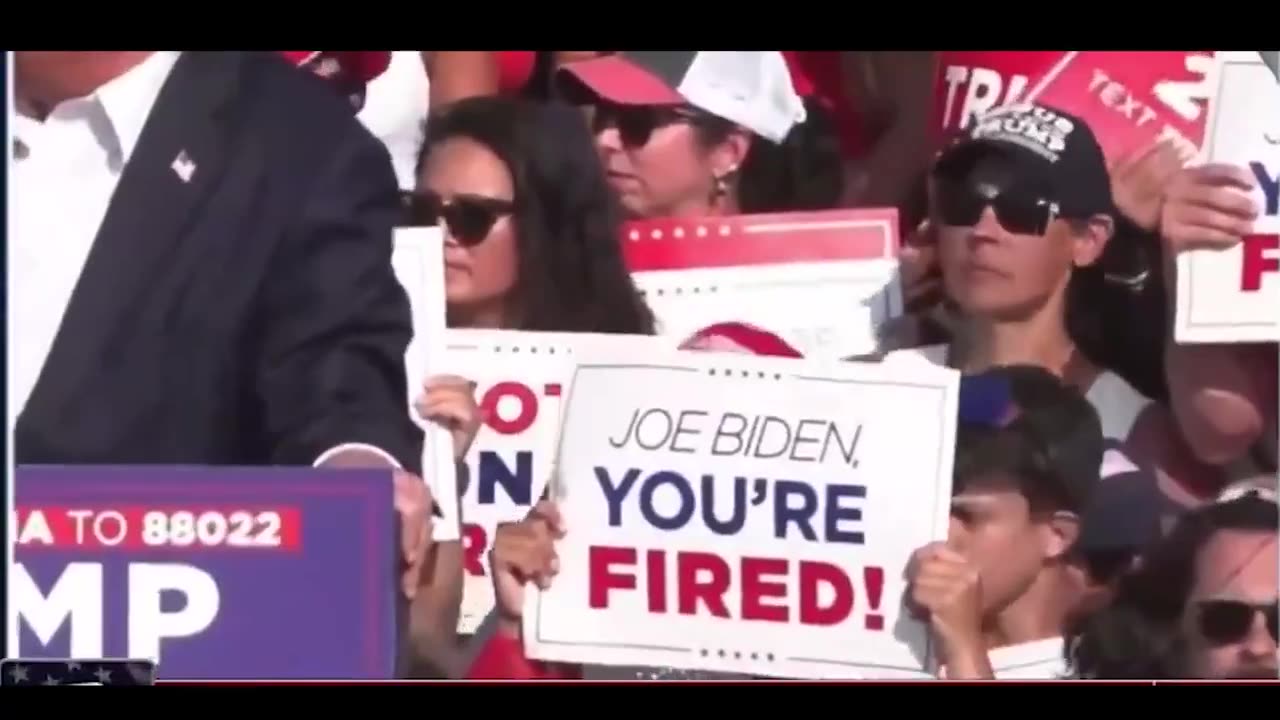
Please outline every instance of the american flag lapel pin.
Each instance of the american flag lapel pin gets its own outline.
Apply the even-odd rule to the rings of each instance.
[[[183,183],[189,183],[193,176],[197,168],[196,164],[189,156],[186,150],[181,150],[171,163],[171,168]]]

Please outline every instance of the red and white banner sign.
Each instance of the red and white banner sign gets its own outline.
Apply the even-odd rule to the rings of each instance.
[[[1255,181],[1253,196],[1261,212],[1254,234],[1244,237],[1239,244],[1224,250],[1196,250],[1179,254],[1175,337],[1179,343],[1257,342],[1280,340],[1280,150],[1280,86],[1256,51],[1222,51],[1217,54],[1212,112],[1204,150],[1210,160],[1248,168]]]
[[[521,520],[542,495],[551,476],[558,439],[561,405],[572,383],[575,350],[583,348],[617,348],[624,354],[664,342],[651,337],[633,336],[452,329],[446,332],[449,363],[454,372],[477,382],[476,399],[486,418],[459,472],[464,560],[464,594],[458,630],[463,633],[473,633],[494,605],[489,565],[489,553],[497,525]]]
[[[666,219],[630,223],[623,228],[623,251],[636,282],[659,321],[661,333],[683,339],[712,324],[729,321],[748,322],[775,333],[807,355],[839,358],[872,352],[876,346],[876,327],[903,312],[897,258],[899,243],[897,213],[892,208],[750,215],[689,221]]]
[[[974,117],[996,107],[1020,101],[1036,81],[1061,60],[1064,53],[1060,51],[941,51],[939,55],[934,91],[934,121],[932,126],[941,130],[944,135],[950,135],[969,128]]]
[[[1097,136],[1108,158],[1114,160],[1166,136],[1180,137],[1198,147],[1203,141],[1207,118],[1207,102],[1212,94],[1213,51],[965,51],[941,53],[935,90],[935,126],[947,132],[966,128],[974,116],[997,106],[1022,101],[1037,102],[1064,110],[1084,119]]]

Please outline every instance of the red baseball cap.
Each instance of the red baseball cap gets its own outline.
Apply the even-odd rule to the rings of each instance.
[[[306,65],[322,55],[337,60],[343,69],[355,80],[366,83],[382,74],[389,66],[391,58],[391,51],[278,51],[296,66]]]

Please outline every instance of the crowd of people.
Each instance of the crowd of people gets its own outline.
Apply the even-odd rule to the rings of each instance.
[[[858,207],[895,207],[902,232],[901,273],[906,313],[881,327],[878,352],[849,362],[934,363],[962,372],[950,533],[945,541],[918,549],[907,568],[909,612],[929,625],[946,679],[1276,678],[1280,674],[1277,617],[1280,600],[1280,515],[1277,511],[1277,347],[1273,344],[1181,345],[1171,336],[1178,253],[1194,248],[1231,246],[1250,233],[1261,210],[1248,194],[1257,183],[1246,168],[1193,162],[1178,144],[1160,141],[1118,162],[1108,162],[1090,125],[1063,108],[1012,104],[977,118],[962,134],[939,143],[928,123],[935,59],[930,52],[289,52],[274,60],[319,76],[353,104],[356,115],[385,146],[380,182],[399,185],[398,225],[439,225],[444,233],[449,327],[652,335],[659,329],[628,271],[619,239],[621,223],[631,219],[708,217]],[[659,668],[580,668],[526,659],[521,638],[525,591],[555,583],[558,543],[573,543],[554,501],[544,500],[523,521],[499,527],[490,555],[496,603],[493,632],[475,640],[455,634],[462,573],[458,543],[405,543],[417,586],[411,630],[423,674],[490,679],[707,677],[711,674]],[[463,458],[481,420],[465,378],[432,378],[419,405],[424,415],[454,428],[455,454]],[[799,358],[800,351],[741,316],[685,339],[685,349]],[[416,472],[418,461],[376,436],[347,433],[304,448],[348,447],[347,454],[389,451],[400,468]],[[304,369],[334,378],[333,397],[346,397],[340,376],[362,369],[340,364]],[[280,308],[306,302],[324,291],[301,288],[279,294]],[[252,451],[229,460],[290,460],[248,443]],[[56,442],[45,441],[40,458],[58,458]],[[295,403],[304,385],[281,389]],[[293,428],[267,425],[272,438]]]

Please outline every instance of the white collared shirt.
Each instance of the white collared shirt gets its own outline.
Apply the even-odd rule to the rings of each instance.
[[[153,55],[88,96],[64,101],[53,108],[44,122],[17,113],[14,118],[10,194],[10,254],[9,293],[11,333],[10,362],[9,422],[11,427],[30,396],[78,282],[120,176],[139,139],[148,114],[180,53],[166,50]]]
[[[44,121],[14,113],[9,212],[10,269],[8,285],[10,316],[8,421],[11,428],[27,402],[51,348],[123,170],[132,155],[161,90],[182,52],[178,51],[159,51],[85,97],[67,100],[55,106]],[[360,449],[371,451],[400,467],[393,457],[381,449],[361,444],[336,446],[319,457],[317,465],[341,450]]]
[[[996,679],[1035,680],[1067,679],[1069,671],[1064,655],[1064,642],[1062,637],[1055,637],[997,648],[987,653]]]

